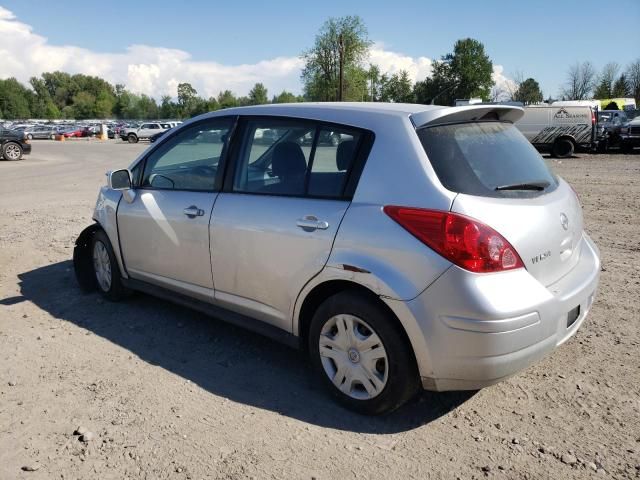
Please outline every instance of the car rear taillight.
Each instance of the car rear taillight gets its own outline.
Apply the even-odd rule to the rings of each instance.
[[[592,125],[595,125],[596,123],[596,115],[594,111],[592,109],[591,113],[592,113],[591,117]]]
[[[423,243],[453,263],[467,270],[478,273],[497,272],[525,267],[522,260],[510,243],[500,234],[488,226],[472,218],[450,212],[397,206],[384,206],[384,212]]]

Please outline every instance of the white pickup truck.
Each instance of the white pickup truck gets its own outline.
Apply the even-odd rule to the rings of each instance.
[[[159,133],[166,131],[172,127],[171,123],[159,122],[149,122],[143,123],[137,128],[125,128],[120,134],[121,139],[130,143],[137,143],[138,141],[143,139],[147,140],[151,137]]]

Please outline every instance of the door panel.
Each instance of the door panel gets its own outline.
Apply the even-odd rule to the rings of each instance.
[[[233,122],[233,118],[223,117],[198,122],[176,132],[174,136],[159,143],[144,160],[144,170],[141,178],[137,178],[138,186],[134,200],[130,203],[123,199],[119,205],[117,216],[120,240],[125,266],[131,277],[157,284],[209,302],[213,301],[213,281],[211,267],[209,239],[209,223],[214,203],[218,194],[215,190],[216,181],[221,174],[221,160],[224,155],[228,132]]]
[[[148,281],[169,288],[196,295],[201,299],[204,295],[209,302],[212,298],[213,284],[209,252],[209,221],[214,202],[217,194],[212,192],[196,192],[161,190],[147,190],[141,189],[133,202],[129,204],[125,200],[121,201],[118,210],[118,227],[125,265],[129,274],[133,278]],[[183,212],[186,208],[194,206],[201,210],[202,215],[188,216]]]
[[[221,193],[216,202],[211,223],[211,247],[212,267],[216,280],[215,298],[217,303],[238,312],[258,318],[280,328],[291,331],[290,311],[298,293],[306,283],[323,268],[328,258],[338,227],[349,205],[348,201],[284,197],[230,193]],[[312,223],[310,216],[317,217],[315,223],[324,228],[303,227]]]

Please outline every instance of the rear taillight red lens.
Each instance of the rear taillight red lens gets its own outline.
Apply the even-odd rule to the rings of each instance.
[[[525,267],[522,260],[509,242],[496,231],[484,224],[469,217],[449,212],[397,206],[384,206],[384,212],[409,232],[429,247],[453,263],[467,270],[478,273],[495,272]]]

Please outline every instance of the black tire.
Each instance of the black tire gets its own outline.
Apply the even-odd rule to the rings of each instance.
[[[627,154],[629,154],[633,152],[633,147],[631,144],[627,142],[623,142],[621,145],[621,149],[622,153]]]
[[[6,142],[2,147],[2,156],[5,160],[14,161],[21,160],[23,157],[23,150],[22,146],[18,143],[14,142]]]
[[[573,155],[575,148],[574,142],[569,139],[565,138],[558,138],[554,143],[552,150],[552,156],[559,158],[569,158]]]
[[[609,147],[609,143],[608,139],[607,139],[600,141],[598,144],[597,151],[598,153],[602,153],[604,154],[608,152]]]
[[[129,143],[136,143],[138,142],[138,138],[135,134],[131,133],[133,134],[129,134],[127,137]]]
[[[316,373],[329,390],[342,405],[358,413],[369,415],[379,415],[391,412],[410,400],[418,392],[419,376],[412,349],[396,319],[373,299],[357,291],[344,291],[325,300],[316,311],[309,327],[308,348],[310,359]],[[323,328],[334,316],[348,314],[365,321],[382,342],[387,357],[386,366],[388,370],[386,383],[380,392],[372,398],[364,399],[357,399],[344,393],[336,387],[325,371],[320,354],[319,340]]]
[[[91,243],[91,249],[89,253],[91,260],[94,274],[98,291],[107,299],[111,301],[118,301],[128,296],[129,290],[123,285],[118,264],[111,244],[107,235],[103,230],[97,230],[94,234]],[[111,280],[108,288],[104,287],[99,278],[96,269],[94,258],[94,252],[98,243],[101,243],[105,248],[108,255],[109,263],[111,274]]]

